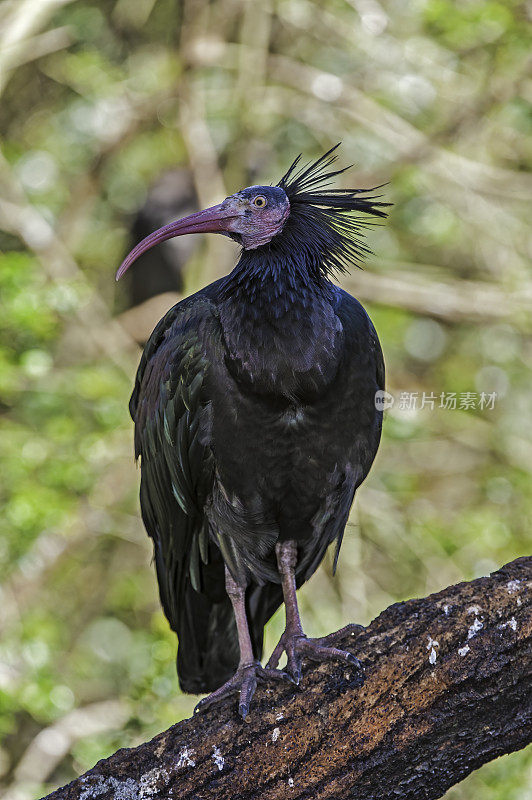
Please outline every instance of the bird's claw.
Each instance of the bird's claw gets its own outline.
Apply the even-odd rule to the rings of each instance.
[[[205,710],[214,704],[237,692],[240,693],[238,709],[242,719],[246,719],[258,682],[265,682],[269,680],[283,681],[285,680],[293,682],[292,676],[281,670],[262,666],[256,661],[251,663],[239,666],[232,678],[212,693],[198,702],[194,710],[195,714]]]
[[[362,666],[358,659],[351,653],[328,644],[329,636],[321,639],[311,639],[300,633],[291,634],[284,631],[266,666],[267,670],[277,668],[282,653],[286,652],[287,660],[286,671],[291,675],[295,683],[299,684],[302,673],[301,663],[303,656],[317,662],[332,660],[342,661],[357,669],[362,670]]]

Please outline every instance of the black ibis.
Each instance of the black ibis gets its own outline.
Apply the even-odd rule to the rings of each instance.
[[[144,524],[152,540],[161,601],[169,623],[178,636],[177,670],[182,691],[192,693],[213,692],[196,707],[201,708],[239,690],[239,712],[245,719],[258,681],[288,677],[299,683],[302,658],[340,660],[359,670],[356,656],[304,635],[295,592],[317,569],[330,543],[336,542],[335,565],[355,492],[367,475],[380,442],[382,414],[374,397],[384,386],[384,365],[377,334],[362,304],[330,280],[368,252],[361,235],[373,217],[385,217],[384,204],[371,190],[331,189],[331,181],[346,170],[334,167],[336,146],[312,163],[301,167],[299,156],[277,185],[245,187],[215,206],[170,223],[145,238],[130,253],[117,271],[117,280],[143,252],[171,237],[212,231],[228,236],[242,246],[234,271],[175,305],[157,325],[143,351],[129,408],[135,424],[135,453],[141,460],[140,503]],[[264,626],[284,600],[287,625],[265,668],[261,666]],[[276,669],[283,652],[288,660],[284,671]]]

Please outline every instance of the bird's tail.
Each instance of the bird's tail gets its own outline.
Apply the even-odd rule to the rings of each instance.
[[[188,581],[181,598],[179,620],[177,626],[178,642],[177,669],[180,687],[183,692],[195,694],[214,691],[234,674],[238,664],[239,656],[238,638],[234,616],[230,601],[226,595],[217,603],[195,590]]]
[[[181,601],[181,611],[177,627],[178,641],[177,669],[180,687],[183,692],[195,694],[214,691],[232,677],[238,666],[239,650],[237,628],[231,603],[227,595],[222,596],[217,603],[199,593],[187,582]],[[281,602],[282,594],[280,585],[269,584],[250,588],[247,594],[247,615],[255,658],[262,658],[264,626]]]

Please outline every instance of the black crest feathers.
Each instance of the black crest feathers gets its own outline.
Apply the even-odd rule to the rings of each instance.
[[[338,143],[314,162],[300,166],[301,154],[297,157],[277,185],[285,191],[290,203],[290,216],[284,232],[296,236],[303,233],[310,237],[319,253],[319,271],[326,275],[346,272],[352,264],[360,268],[363,257],[371,252],[363,242],[365,228],[376,223],[372,218],[383,218],[388,215],[383,209],[391,205],[381,201],[381,195],[371,194],[382,187],[378,186],[368,189],[342,189],[328,188],[334,179],[348,170],[350,166],[339,169],[332,168],[337,158],[336,151],[340,144]]]

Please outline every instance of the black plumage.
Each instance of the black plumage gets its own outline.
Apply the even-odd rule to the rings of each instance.
[[[294,591],[316,571],[329,545],[335,541],[337,553],[356,490],[368,474],[379,444],[382,416],[375,403],[375,393],[384,387],[384,366],[376,331],[361,304],[331,281],[332,274],[358,262],[366,250],[361,240],[367,217],[385,217],[384,202],[366,191],[330,189],[326,185],[344,170],[331,169],[335,157],[331,151],[309,166],[299,169],[298,158],[276,187],[248,187],[212,209],[174,223],[144,240],[125,261],[120,274],[149,246],[171,236],[208,230],[224,233],[244,245],[233,272],[177,304],[157,325],[144,350],[129,407],[135,426],[135,453],[141,460],[141,506],[144,525],[153,540],[161,603],[179,642],[177,663],[180,685],[185,692],[218,691],[214,698],[241,689],[240,712],[246,715],[257,678],[271,678],[282,650],[288,653],[287,671],[299,679],[301,656],[354,658],[306,639],[299,623]],[[287,606],[287,630],[266,671],[256,665],[262,654],[263,627],[284,599]]]

